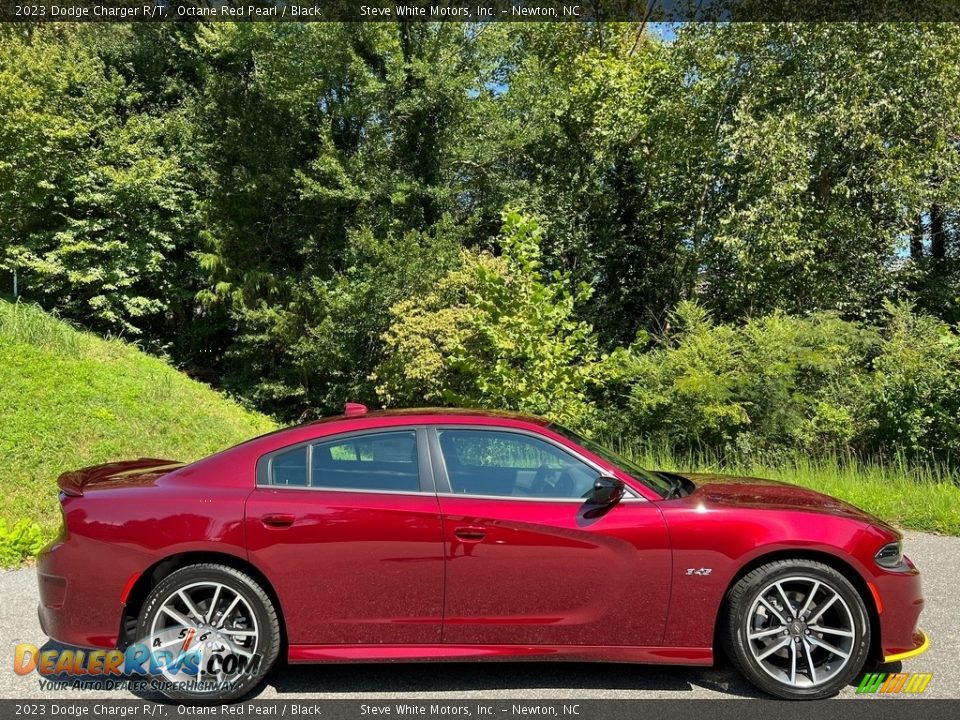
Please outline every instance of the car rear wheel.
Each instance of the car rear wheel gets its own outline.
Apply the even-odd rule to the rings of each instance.
[[[252,577],[232,567],[216,564],[196,564],[179,569],[164,579],[151,591],[139,615],[137,640],[151,650],[150,673],[159,691],[172,699],[200,701],[223,701],[243,697],[261,683],[276,660],[280,645],[279,621],[273,604],[265,591]]]
[[[728,653],[738,667],[753,684],[772,695],[788,699],[818,699],[835,695],[861,672],[867,658],[870,645],[870,623],[862,597],[846,578],[834,568],[815,561],[796,559],[771,562],[750,572],[734,585],[728,596],[728,614],[724,633]]]

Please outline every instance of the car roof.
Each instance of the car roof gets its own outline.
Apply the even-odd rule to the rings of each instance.
[[[336,422],[346,420],[371,419],[395,417],[442,416],[452,419],[459,417],[475,418],[482,417],[508,419],[526,422],[546,427],[551,421],[541,417],[518,412],[472,408],[449,408],[425,407],[423,408],[401,408],[370,411],[352,416],[343,414],[321,418],[308,424],[312,425]]]
[[[238,467],[263,455],[286,446],[347,432],[420,423],[430,424],[459,423],[482,426],[487,418],[493,426],[501,421],[511,427],[535,426],[547,429],[551,422],[544,418],[516,412],[465,408],[423,408],[391,409],[365,412],[355,405],[347,408],[348,412],[301,424],[280,428],[250,439],[178,469],[170,474],[170,478],[179,475],[183,477],[195,475],[211,464],[226,463],[228,467]]]
[[[419,418],[424,418],[424,422],[446,422],[455,423],[461,420],[466,423],[476,424],[484,418],[494,421],[503,420],[513,423],[524,423],[545,428],[551,424],[548,419],[518,412],[463,408],[408,408],[346,413],[330,416],[313,421],[279,428],[242,442],[217,454],[234,454],[254,448],[261,453],[265,447],[278,446],[281,439],[294,442],[305,441],[313,437],[326,436],[349,431],[371,429],[381,426],[387,427],[400,423],[409,418],[411,423],[417,423]]]

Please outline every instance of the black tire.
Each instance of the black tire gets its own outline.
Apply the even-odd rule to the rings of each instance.
[[[261,684],[277,660],[281,643],[279,618],[271,600],[259,583],[244,572],[228,566],[209,563],[202,563],[184,567],[173,572],[154,587],[141,608],[138,620],[137,637],[140,643],[151,636],[151,630],[164,602],[178,591],[198,583],[211,582],[221,584],[241,597],[255,617],[257,631],[255,656],[257,660],[251,672],[239,673],[231,677],[232,686],[227,689],[200,692],[184,689],[157,687],[163,694],[172,699],[199,702],[220,702],[238,699],[248,694]],[[153,677],[161,683],[170,679],[162,675]]]
[[[858,592],[842,573],[822,563],[803,559],[789,559],[770,562],[752,571],[739,580],[727,594],[727,615],[722,620],[721,632],[726,652],[741,673],[754,685],[765,692],[780,698],[813,700],[834,696],[862,672],[869,654],[871,628],[864,601]],[[776,603],[774,609],[761,611],[770,617],[769,627],[778,631],[768,638],[750,640],[747,636],[756,620],[754,605],[760,609],[760,594],[780,581],[789,601],[792,588],[800,587],[803,581],[809,582],[815,595],[826,600],[828,591],[834,591],[843,602],[834,601],[832,612],[850,614],[853,637],[839,639],[845,646],[848,658],[833,654],[819,646],[813,647],[810,658],[816,674],[817,656],[824,658],[821,668],[828,668],[822,675],[828,679],[813,683],[805,653],[811,628],[789,622],[784,626],[773,611],[779,608],[787,621],[809,620],[817,611],[801,616],[788,615],[804,609],[794,606],[784,609],[786,602]],[[797,678],[810,685],[790,684],[788,672],[791,654],[796,652],[805,669],[797,672]],[[756,658],[774,645],[787,642],[785,647],[775,651],[766,665]],[[784,666],[782,679],[773,675],[781,661]],[[813,635],[822,640],[825,636],[813,630]],[[766,631],[753,627],[753,633]],[[823,584],[817,590],[814,581]],[[827,637],[827,641],[836,643],[833,637]],[[757,649],[751,642],[759,645],[768,644]],[[829,604],[823,615],[831,611]]]

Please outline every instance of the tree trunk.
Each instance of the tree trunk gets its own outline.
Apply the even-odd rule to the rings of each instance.
[[[946,252],[945,219],[945,213],[942,205],[936,203],[931,206],[930,215],[931,255],[935,260],[941,260],[945,258]]]
[[[923,255],[923,248],[924,226],[922,214],[917,213],[914,221],[910,243],[910,255],[912,259],[919,260]]]

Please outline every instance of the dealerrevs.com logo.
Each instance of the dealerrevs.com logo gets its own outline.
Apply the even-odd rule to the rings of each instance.
[[[933,677],[933,673],[869,673],[864,676],[857,689],[857,694],[920,694],[924,692]]]
[[[14,672],[21,676],[35,671],[43,678],[42,685],[51,689],[70,687],[78,689],[108,689],[131,683],[141,686],[145,678],[149,681],[145,687],[156,690],[177,690],[202,693],[230,689],[243,678],[258,674],[261,656],[238,654],[201,636],[196,638],[187,637],[175,647],[162,648],[156,638],[132,644],[124,650],[40,649],[34,644],[17,644],[14,655]]]

